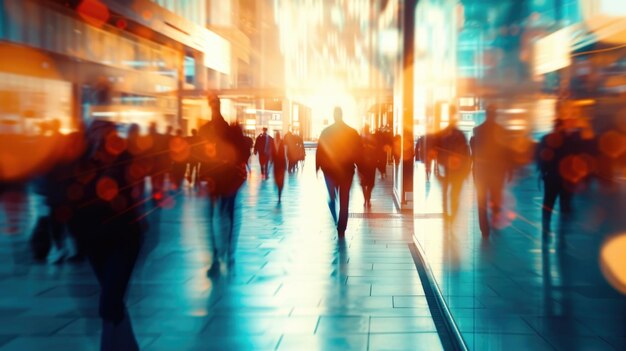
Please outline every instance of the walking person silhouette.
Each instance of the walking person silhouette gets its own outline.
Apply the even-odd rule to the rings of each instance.
[[[337,234],[340,239],[344,239],[347,226],[349,199],[349,194],[353,179],[356,165],[360,164],[360,159],[362,152],[362,146],[360,137],[356,130],[348,126],[343,120],[343,114],[340,107],[335,107],[334,112],[334,117],[335,123],[323,130],[320,136],[316,153],[316,172],[322,169],[324,176],[329,196],[329,207],[331,214],[337,225]],[[336,207],[336,201],[337,195],[339,198],[339,216],[337,216]]]

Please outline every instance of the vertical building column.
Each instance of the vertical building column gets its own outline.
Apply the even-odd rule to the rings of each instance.
[[[403,164],[402,171],[402,183],[403,181],[401,204],[404,209],[412,209],[413,197],[413,148],[414,142],[413,138],[414,116],[414,48],[415,44],[414,35],[416,6],[418,0],[404,0],[404,5],[402,22],[403,32],[403,54],[402,63],[403,71],[402,78],[403,82],[402,87],[402,156],[401,156]]]
[[[183,112],[183,97],[185,80],[184,59],[184,51],[181,51],[180,54],[177,67],[177,81],[176,104],[177,108],[176,109],[175,124],[174,128],[178,128],[182,126]],[[168,123],[172,123],[169,120]]]

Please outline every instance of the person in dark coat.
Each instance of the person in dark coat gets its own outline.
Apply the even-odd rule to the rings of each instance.
[[[361,137],[362,141],[363,149],[362,162],[359,166],[359,172],[364,199],[364,207],[371,208],[371,196],[375,181],[377,161],[377,141],[374,135],[370,131],[370,126],[366,124],[363,129],[363,133]]]
[[[470,154],[467,139],[464,133],[458,129],[457,124],[456,108],[451,105],[449,116],[449,125],[438,134],[435,142],[437,153],[437,158],[438,176],[442,186],[443,206],[444,213],[448,220],[453,221],[456,217],[459,205],[460,195],[464,181],[468,174],[470,169]]]
[[[349,194],[353,179],[356,165],[360,164],[360,158],[362,154],[362,147],[360,137],[357,132],[343,121],[342,112],[340,107],[334,108],[334,115],[335,123],[323,130],[320,136],[316,153],[316,172],[322,169],[329,194],[329,207],[334,220],[337,224],[338,237],[341,239],[345,237],[345,231],[347,227],[349,199]],[[337,218],[336,209],[336,197],[339,196],[339,215]]]
[[[485,122],[475,128],[470,143],[472,154],[474,183],[476,190],[480,230],[483,237],[488,237],[490,233],[490,223],[495,223],[501,211],[502,193],[505,180],[511,173],[508,148],[506,144],[506,130],[496,122],[496,115],[497,111],[495,106],[487,106]],[[488,207],[491,207],[492,214],[490,222],[488,214]]]
[[[579,130],[573,127],[574,120],[563,116],[562,111],[559,111],[558,117],[555,121],[554,130],[541,139],[536,151],[536,160],[540,178],[543,182],[544,196],[542,210],[542,231],[544,240],[548,239],[551,232],[551,218],[557,198],[559,199],[560,213],[562,222],[572,214],[572,203],[573,194],[589,174],[585,171],[588,167],[579,167],[585,162],[583,156],[585,149],[585,143]]]
[[[138,345],[134,335],[125,303],[125,296],[143,240],[143,230],[140,224],[140,213],[133,200],[131,183],[133,176],[129,173],[133,158],[124,146],[125,144],[117,134],[115,125],[109,121],[95,120],[86,131],[88,148],[74,172],[73,182],[68,189],[74,189],[71,193],[72,207],[70,229],[83,243],[89,261],[101,288],[99,314],[103,321],[101,344],[101,350],[139,350]]]
[[[295,172],[297,164],[299,157],[299,151],[297,143],[297,139],[295,135],[289,130],[284,136],[283,140],[285,147],[287,155],[288,165],[288,172],[291,173]]]
[[[284,141],[281,137],[280,132],[276,131],[275,134],[274,143],[276,147],[274,156],[272,158],[273,162],[274,178],[278,191],[278,202],[280,205],[284,184],[285,174],[287,167],[287,163],[285,145]]]
[[[271,157],[274,151],[274,142],[272,137],[267,134],[267,128],[264,127],[262,132],[256,139],[254,147],[254,154],[258,156],[261,169],[261,174],[263,179],[268,179],[269,174],[268,171],[268,165],[271,159]]]
[[[217,277],[222,271],[226,271],[234,264],[237,235],[235,228],[235,203],[237,194],[246,179],[246,163],[251,151],[239,125],[229,125],[221,114],[219,97],[211,95],[208,100],[212,113],[211,121],[202,126],[199,131],[199,136],[203,144],[202,162],[203,176],[207,181],[207,189],[210,200],[209,215],[210,240],[213,251],[213,262],[206,274],[211,277]]]

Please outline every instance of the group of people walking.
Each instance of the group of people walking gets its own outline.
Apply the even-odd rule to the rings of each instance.
[[[553,131],[546,135],[535,145],[526,149],[535,153],[532,157],[520,157],[512,147],[510,133],[497,122],[497,108],[494,104],[486,107],[486,121],[473,129],[473,135],[468,142],[466,135],[457,126],[456,109],[452,106],[449,112],[449,125],[437,133],[425,135],[419,138],[415,147],[415,159],[424,163],[427,182],[433,172],[442,185],[443,211],[447,221],[454,221],[458,213],[460,196],[465,179],[472,173],[475,186],[480,231],[483,237],[489,237],[491,231],[502,220],[503,192],[505,183],[512,178],[516,169],[522,167],[526,159],[534,159],[543,189],[542,220],[542,231],[544,239],[549,239],[551,231],[551,220],[557,198],[559,199],[561,217],[566,220],[572,209],[571,203],[573,195],[583,187],[593,174],[594,161],[600,157],[594,137],[583,137],[583,130],[576,125],[576,119],[566,114],[563,104],[558,104],[556,117]]]
[[[80,255],[88,260],[101,287],[100,314],[103,321],[102,350],[138,349],[124,301],[125,295],[147,231],[146,215],[163,207],[172,192],[180,189],[185,176],[205,181],[209,201],[208,226],[213,259],[207,273],[209,277],[217,277],[234,265],[237,234],[235,227],[235,204],[237,193],[246,180],[251,150],[259,156],[262,179],[268,179],[272,164],[280,202],[286,173],[295,171],[304,158],[304,144],[299,136],[289,132],[283,137],[277,132],[270,138],[265,127],[254,142],[244,135],[239,125],[227,123],[220,111],[220,99],[211,95],[208,100],[213,119],[185,138],[181,131],[159,134],[153,124],[147,135],[141,135],[138,125],[130,125],[125,137],[111,121],[95,120],[80,133],[67,135],[58,162],[44,174],[41,192],[50,208],[47,224],[56,243],[64,230],[71,234]],[[476,127],[470,140],[456,125],[456,109],[450,108],[450,124],[438,133],[418,139],[415,157],[426,164],[427,180],[433,169],[442,186],[444,212],[450,221],[457,216],[463,182],[472,171],[476,188],[480,229],[486,238],[501,212],[503,187],[515,168],[505,129],[496,122],[496,107],[488,106],[484,123]],[[376,169],[385,169],[392,140],[386,142],[366,124],[361,135],[343,121],[343,110],[337,106],[334,110],[335,122],[321,132],[315,157],[315,172],[322,170],[329,197],[328,206],[336,225],[338,239],[344,239],[347,227],[350,189],[357,170],[361,184],[366,208],[371,207],[371,196],[376,177]],[[587,176],[569,172],[593,144],[572,127],[569,119],[557,119],[554,131],[544,137],[536,148],[536,161],[544,187],[542,223],[546,236],[550,231],[550,221],[556,199],[560,198],[561,212],[566,215],[571,211],[572,194]],[[167,177],[171,186],[165,186]]]

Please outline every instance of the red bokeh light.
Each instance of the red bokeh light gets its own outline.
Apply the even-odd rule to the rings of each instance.
[[[98,197],[106,201],[112,201],[118,194],[118,185],[116,181],[108,177],[102,177],[97,183],[96,188],[96,192]]]
[[[78,14],[88,23],[94,26],[98,27],[102,27],[108,20],[110,15],[108,7],[105,4],[98,0],[83,0],[77,8]]]

